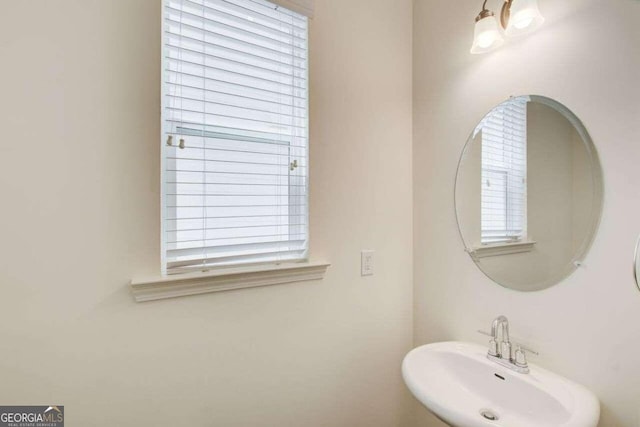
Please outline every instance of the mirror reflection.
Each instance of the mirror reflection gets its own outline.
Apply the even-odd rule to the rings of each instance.
[[[553,100],[538,96],[512,97],[491,110],[475,128],[466,145],[461,158],[457,176],[455,198],[458,223],[467,252],[486,275],[499,284],[516,290],[529,291],[544,289],[557,283],[572,273],[582,262],[594,237],[599,221],[602,202],[602,183],[600,166],[595,149],[588,134],[579,119],[565,107]]]

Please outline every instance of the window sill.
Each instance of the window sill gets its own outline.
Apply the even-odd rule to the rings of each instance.
[[[216,271],[188,273],[166,276],[160,276],[144,279],[136,279],[131,281],[130,285],[133,296],[136,302],[142,302],[230,290],[322,279],[330,264],[322,262],[305,262],[266,266],[230,268]]]
[[[536,243],[535,241],[521,241],[523,242],[501,243],[481,246],[472,249],[470,253],[473,257],[478,258],[507,255],[512,254],[528,252],[532,251]]]

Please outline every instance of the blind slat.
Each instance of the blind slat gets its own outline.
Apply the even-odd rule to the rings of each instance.
[[[306,33],[304,30],[304,23],[293,14],[290,20],[277,19],[267,14],[264,14],[254,8],[249,8],[241,6],[239,2],[230,3],[225,0],[208,0],[204,1],[194,0],[184,0],[180,2],[168,2],[166,7],[178,8],[179,11],[180,5],[190,5],[196,8],[200,11],[204,8],[204,17],[221,16],[232,17],[250,20],[254,24],[256,28],[265,28],[285,34],[295,33],[299,37],[306,37]],[[245,1],[244,5],[248,5]],[[276,5],[273,5],[274,10]],[[301,25],[296,25],[300,22]]]
[[[284,26],[287,24],[298,27],[300,31],[305,31],[307,22],[303,17],[293,12],[290,12],[285,9],[278,11],[275,2],[255,0],[236,0],[231,2],[226,0],[179,0],[166,3],[168,4],[179,4],[184,3],[197,5],[211,11],[221,10],[241,16],[250,16],[255,19],[258,18],[265,22],[269,22],[276,26]],[[293,20],[289,22],[281,17],[279,13],[288,13]],[[301,0],[305,2],[310,0]]]
[[[306,38],[300,36],[298,32],[288,32],[268,26],[263,25],[254,19],[250,20],[248,16],[237,16],[219,9],[215,10],[214,13],[209,13],[211,9],[205,7],[204,19],[201,15],[203,6],[195,4],[192,7],[180,9],[174,6],[168,5],[169,16],[177,16],[177,18],[169,18],[169,20],[179,24],[184,20],[181,18],[188,17],[198,23],[210,24],[213,27],[220,26],[224,28],[231,28],[251,35],[260,39],[267,39],[281,43],[286,47],[289,46],[283,41],[288,41],[290,46],[296,40],[299,42],[305,42]],[[186,0],[181,4],[185,5],[192,2]]]
[[[249,64],[241,61],[211,54],[206,54],[182,47],[168,46],[168,53],[164,59],[174,61],[178,63],[189,64],[199,67],[205,67],[211,69],[221,69],[230,71],[234,71],[234,68],[241,67],[247,72],[249,77],[259,77],[269,81],[279,82],[283,80],[287,81],[291,80],[299,82],[303,82],[307,79],[302,71],[296,71],[278,70],[267,68],[263,66]],[[213,62],[218,66],[210,66]],[[301,84],[297,86],[303,87]]]
[[[204,89],[211,89],[205,85],[210,84],[216,86],[226,88],[231,88],[241,93],[246,93],[248,92],[254,96],[263,96],[267,99],[272,99],[276,94],[278,99],[287,102],[291,105],[295,105],[295,100],[303,101],[306,100],[306,96],[295,95],[283,93],[266,88],[231,82],[206,76],[168,69],[166,67],[165,71],[170,77],[173,76],[172,81],[165,81],[166,84],[174,89],[179,89],[184,78],[186,78],[189,87],[200,87],[198,86],[193,86],[204,82]]]
[[[164,37],[170,42],[165,42],[165,48],[168,46],[174,48],[185,49],[185,52],[191,52],[236,60],[251,65],[273,70],[287,71],[291,73],[299,73],[306,72],[305,61],[282,57],[275,58],[271,53],[261,51],[259,48],[247,50],[233,44],[229,45],[203,45],[202,39],[194,38],[184,34],[176,34],[165,30]]]
[[[291,116],[286,117],[287,122],[268,121],[257,118],[255,116],[251,111],[247,111],[243,116],[242,111],[238,111],[238,115],[229,115],[237,110],[229,108],[219,108],[219,110],[228,110],[227,114],[204,111],[200,111],[190,108],[185,108],[173,106],[170,106],[165,108],[170,112],[170,116],[174,117],[180,114],[189,113],[203,115],[203,120],[206,124],[206,118],[220,118],[236,120],[240,123],[246,122],[250,122],[272,126],[281,126],[291,128],[306,129],[306,126],[298,124],[305,121]],[[209,103],[203,102],[206,106]],[[247,130],[254,130],[252,127]],[[189,117],[193,117],[191,114]]]
[[[286,251],[279,251],[278,256],[274,256],[272,252],[223,257],[218,257],[210,259],[199,259],[195,261],[172,262],[167,265],[170,267],[169,274],[176,274],[198,270],[206,270],[212,267],[227,267],[236,266],[240,264],[253,264],[276,263],[287,261],[296,261],[300,259],[300,253],[298,250]]]
[[[190,232],[179,231],[181,232],[167,232],[170,234],[181,234],[188,237],[178,240],[167,240],[168,245],[183,243],[190,243],[195,242],[202,243],[207,247],[212,247],[216,241],[225,240],[225,246],[228,246],[230,241],[261,239],[265,239],[274,240],[280,238],[288,238],[286,239],[281,239],[286,242],[291,235],[288,233],[284,233],[278,234],[271,232],[259,234],[253,234],[249,233],[246,235],[238,234],[237,236],[231,237],[223,235],[220,237],[209,237],[207,232],[203,233],[204,237],[188,238]],[[231,230],[226,230],[230,233],[240,229],[236,228]],[[305,236],[303,232],[299,235],[292,235],[295,237]]]
[[[288,81],[283,79],[280,81],[258,76],[255,74],[250,74],[251,70],[242,70],[245,72],[239,72],[223,68],[222,62],[218,67],[210,66],[184,60],[177,60],[169,57],[165,57],[167,70],[184,75],[187,75],[197,79],[204,79],[229,84],[236,85],[252,91],[267,91],[287,96],[303,98],[304,80],[292,78],[287,80],[298,81],[294,85]],[[174,82],[175,86],[180,87],[179,82]]]
[[[226,33],[218,32],[219,28],[210,27],[207,29],[204,24],[199,27],[191,25],[183,20],[182,22],[170,18],[166,18],[165,23],[166,27],[170,33],[178,35],[185,31],[191,39],[200,41],[204,44],[214,44],[213,40],[224,40],[232,44],[240,45],[250,49],[256,49],[270,55],[276,55],[281,58],[287,57],[293,59],[303,59],[302,55],[306,52],[304,48],[300,48],[292,44],[288,45],[284,43],[258,36],[254,39],[251,39],[251,34],[247,34],[241,35],[241,31],[236,28],[226,26],[230,31]],[[260,45],[260,41],[266,42]],[[266,43],[272,43],[268,46]],[[279,50],[277,46],[281,47]]]
[[[191,95],[184,96],[173,94],[167,94],[168,98],[177,100],[172,103],[177,103],[183,101],[190,101],[203,102],[207,105],[222,107],[239,108],[245,111],[275,114],[290,114],[292,118],[301,119],[306,119],[306,116],[298,115],[298,111],[303,114],[304,109],[285,104],[280,104],[267,101],[261,101],[260,103],[250,102],[251,98],[234,95],[225,96],[225,94],[217,93],[216,98],[217,102],[205,95],[199,99]],[[253,106],[255,104],[264,106],[263,107]]]
[[[236,256],[236,254],[250,255],[253,254],[274,254],[277,250],[282,248],[287,251],[300,251],[305,249],[306,244],[306,240],[289,240],[287,241],[271,241],[249,244],[241,244],[229,245],[225,247],[196,247],[176,249],[169,249],[166,254],[174,260],[169,262],[192,261],[199,261],[217,258],[224,258],[230,256]]]
[[[241,127],[225,126],[212,123],[206,123],[202,121],[198,121],[193,115],[189,115],[189,120],[180,120],[180,117],[165,118],[165,120],[175,131],[169,133],[174,134],[179,133],[178,128],[182,128],[186,125],[193,127],[199,126],[206,129],[193,129],[193,131],[219,133],[223,133],[228,137],[235,135],[239,138],[251,138],[271,141],[275,143],[280,143],[284,145],[287,141],[290,141],[295,138],[303,138],[302,135],[296,135],[289,133],[278,133],[271,131],[264,131],[257,129],[252,129]],[[167,115],[165,107],[165,117]]]

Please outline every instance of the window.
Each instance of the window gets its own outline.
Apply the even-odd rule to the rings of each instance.
[[[306,259],[308,248],[308,126],[307,17],[263,0],[164,0],[162,129],[163,137],[163,178],[162,235],[164,272],[169,274],[217,267],[299,260]]]
[[[526,213],[527,187],[526,183],[527,165],[527,97],[518,97],[500,105],[488,114],[479,125],[474,134],[481,132],[482,143],[481,222],[481,244],[514,242],[526,239],[527,222]]]

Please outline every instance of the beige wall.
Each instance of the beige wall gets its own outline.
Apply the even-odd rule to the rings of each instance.
[[[126,285],[133,276],[159,272],[160,0],[6,1],[0,19],[0,55],[3,59],[0,160],[3,204],[0,226],[0,403],[5,404],[36,404],[57,403],[66,405],[69,426],[173,426],[400,426],[410,400],[399,375],[400,362],[412,342],[411,0],[320,0],[311,27],[311,254],[333,263],[324,281],[268,287],[141,304],[134,303]],[[360,249],[376,249],[375,277],[359,277]]]
[[[602,399],[602,427],[634,427],[640,425],[640,294],[634,284],[630,265],[640,225],[640,176],[636,170],[640,152],[640,101],[640,49],[640,2],[633,0],[596,0],[538,1],[547,21],[539,33],[511,42],[492,54],[476,56],[468,54],[473,32],[473,20],[481,5],[477,1],[445,2],[414,0],[414,211],[415,345],[444,340],[486,341],[474,331],[487,328],[494,317],[502,313],[510,318],[512,333],[541,352],[532,360],[589,387]],[[452,196],[457,161],[468,135],[486,111],[510,95],[537,94],[552,97],[569,107],[585,124],[598,148],[604,172],[605,198],[602,225],[583,267],[559,285],[536,293],[520,293],[502,288],[485,277],[464,251],[456,226]],[[442,426],[421,408],[417,409],[423,426]]]

